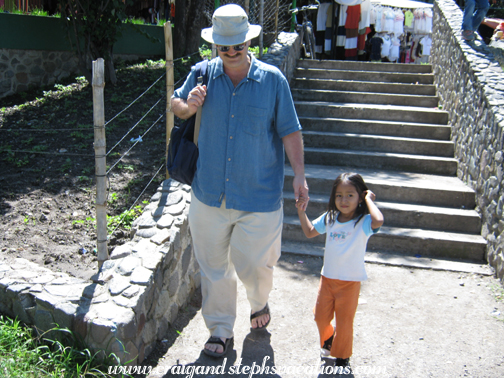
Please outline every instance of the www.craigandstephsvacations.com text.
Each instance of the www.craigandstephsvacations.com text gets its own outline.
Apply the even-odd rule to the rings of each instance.
[[[242,365],[241,357],[236,364],[227,366],[227,358],[224,359],[221,365],[213,366],[197,365],[189,365],[159,366],[155,367],[147,366],[109,366],[108,370],[108,374],[147,374],[164,375],[169,373],[172,375],[178,375],[184,378],[192,378],[199,375],[246,375],[250,378],[260,374],[274,374],[298,377],[316,376],[318,374],[340,374],[344,375],[357,374],[371,374],[374,376],[386,375],[386,368],[377,366],[358,366],[354,368],[347,367],[327,366],[306,365],[302,366],[268,366],[267,363],[270,357],[266,356],[260,365],[253,362],[251,366],[247,365]]]

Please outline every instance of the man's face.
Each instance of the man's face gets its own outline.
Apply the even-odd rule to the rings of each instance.
[[[238,69],[248,66],[248,48],[250,45],[250,41],[248,41],[243,44],[244,46],[243,50],[239,51],[235,50],[234,46],[229,46],[228,51],[224,52],[219,50],[220,45],[217,45],[217,51],[219,56],[223,61],[225,67],[230,68],[234,68]]]

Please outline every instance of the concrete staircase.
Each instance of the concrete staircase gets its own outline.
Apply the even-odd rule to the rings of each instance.
[[[377,204],[385,216],[385,225],[368,242],[368,261],[388,262],[432,268],[462,270],[477,263],[486,272],[485,259],[486,241],[482,238],[480,217],[475,210],[475,192],[456,177],[457,161],[454,157],[454,146],[450,139],[451,128],[448,124],[448,114],[439,108],[430,65],[414,65],[360,62],[299,60],[292,88],[292,93],[304,132],[306,174],[310,190],[309,218],[313,219],[325,211],[333,180],[342,172],[355,171],[361,174],[370,188],[377,196]],[[287,166],[285,184],[283,252],[322,255],[326,235],[311,239],[305,237],[299,224],[292,191],[292,170]]]

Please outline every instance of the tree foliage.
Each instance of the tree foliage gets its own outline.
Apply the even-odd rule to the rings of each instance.
[[[127,6],[133,1],[130,0],[59,0],[62,8],[61,17],[65,19],[70,40],[73,49],[77,55],[79,60],[79,67],[82,73],[90,83],[92,78],[91,65],[92,61],[102,57],[105,61],[106,67],[107,79],[114,84],[117,82],[113,61],[113,46],[120,36],[123,21],[127,19],[125,11]]]

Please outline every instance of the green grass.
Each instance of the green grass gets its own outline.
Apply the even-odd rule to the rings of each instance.
[[[14,320],[0,315],[0,373],[2,377],[31,378],[77,378],[108,377],[108,366],[117,365],[119,360],[111,353],[100,359],[101,352],[92,352],[85,344],[80,337],[67,329],[54,328],[41,335],[37,335],[33,330],[23,326],[18,320]]]

